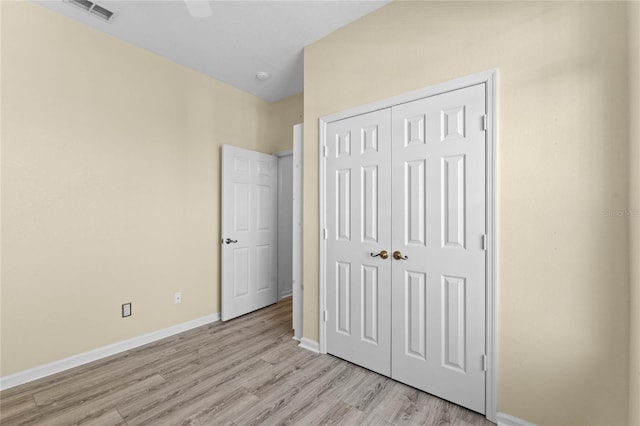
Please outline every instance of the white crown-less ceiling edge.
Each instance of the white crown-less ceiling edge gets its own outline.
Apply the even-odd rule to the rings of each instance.
[[[36,0],[35,3],[185,66],[271,102],[299,93],[303,90],[303,48],[386,4],[391,0],[325,0],[321,1],[293,0],[286,1],[266,0],[247,1],[243,0],[210,1],[211,16],[200,18],[192,17],[184,0],[97,0],[93,2],[114,12],[116,16],[109,22],[105,22],[62,0]],[[256,73],[266,71],[270,77],[265,81],[257,80]]]

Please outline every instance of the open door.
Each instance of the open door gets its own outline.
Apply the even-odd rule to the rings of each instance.
[[[228,145],[222,145],[222,242],[221,258],[222,278],[222,308],[221,316],[223,321],[237,317],[277,302],[277,157]]]

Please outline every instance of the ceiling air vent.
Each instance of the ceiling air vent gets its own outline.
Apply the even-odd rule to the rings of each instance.
[[[80,8],[97,17],[108,22],[114,17],[114,12],[107,9],[88,0],[64,0],[68,3],[75,6]]]

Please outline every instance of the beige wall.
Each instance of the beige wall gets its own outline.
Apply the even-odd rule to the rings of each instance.
[[[293,142],[292,138],[293,130],[293,126],[303,122],[303,94],[301,93],[286,98],[271,104],[269,110],[269,115],[272,121],[278,125],[270,127],[270,134],[265,143],[261,142],[261,146],[265,151],[271,153],[285,150],[289,150],[293,148]]]
[[[2,2],[2,203],[1,376],[13,373],[196,318],[219,312],[219,156],[221,143],[268,152],[292,148],[290,121],[300,120],[302,95],[272,104],[30,3]],[[133,317],[120,319],[120,304],[132,301]],[[182,291],[182,304],[173,305],[173,292]]]
[[[542,425],[621,425],[627,422],[629,341],[629,287],[628,220],[624,217],[607,217],[605,212],[628,208],[628,121],[627,4],[618,2],[395,2],[334,33],[305,49],[304,254],[304,337],[318,340],[318,117],[495,67],[499,69],[498,95],[499,331],[499,411]]]
[[[629,425],[640,426],[640,117],[640,2],[635,1],[630,3],[629,12],[629,47],[630,69],[630,139],[631,143],[629,159],[630,177],[630,193],[629,208],[633,214],[629,216],[630,226],[631,291],[630,368],[629,415]]]

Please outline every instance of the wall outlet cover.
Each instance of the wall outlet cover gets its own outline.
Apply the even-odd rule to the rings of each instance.
[[[131,303],[126,303],[122,305],[122,317],[128,317],[132,315]]]

